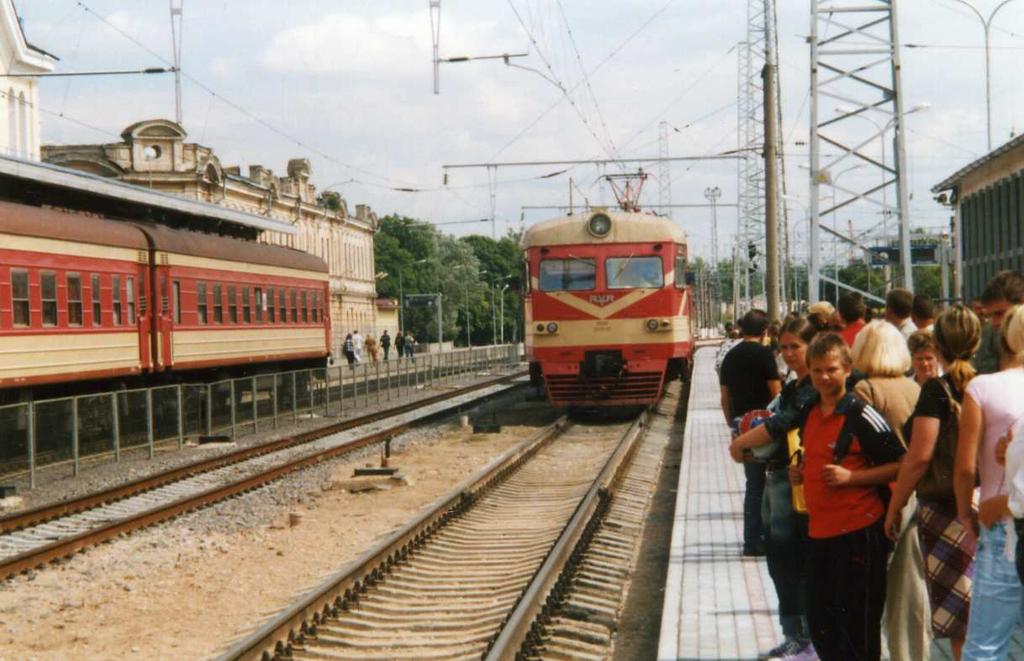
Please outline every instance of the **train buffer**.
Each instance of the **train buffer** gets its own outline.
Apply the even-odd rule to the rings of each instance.
[[[717,346],[697,350],[683,444],[658,649],[658,661],[729,659],[757,659],[759,654],[771,649],[783,638],[778,621],[778,602],[763,558],[742,557],[744,469],[731,460],[727,451],[730,436],[722,415],[714,363]],[[952,660],[947,640],[932,645],[931,661]],[[1010,658],[1024,658],[1024,636],[1019,628],[1011,642]]]

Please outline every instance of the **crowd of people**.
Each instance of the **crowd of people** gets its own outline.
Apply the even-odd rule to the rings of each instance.
[[[1006,660],[1011,637],[1024,616],[1024,442],[1014,443],[1015,427],[1024,420],[1024,275],[1006,270],[996,275],[973,305],[953,304],[940,311],[929,298],[898,288],[887,293],[884,311],[872,314],[861,295],[850,291],[839,298],[836,307],[822,301],[773,325],[764,311],[752,310],[739,320],[718,355],[722,411],[734,435],[728,452],[745,470],[743,556],[764,556],[777,593],[784,642],[761,658],[836,661],[876,660],[915,661],[929,658],[932,638],[947,638],[956,660]]]
[[[393,341],[386,328],[378,340],[372,336],[364,338],[357,330],[347,334],[343,342],[342,351],[350,368],[354,369],[356,364],[368,361],[376,364],[381,358],[382,353],[384,360],[390,360],[391,349],[394,345],[396,358],[400,360],[404,357],[415,363],[415,354],[418,343],[412,334],[399,331]]]

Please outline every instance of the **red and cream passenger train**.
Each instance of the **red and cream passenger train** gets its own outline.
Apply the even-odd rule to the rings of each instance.
[[[526,347],[533,383],[545,386],[550,403],[560,407],[605,407],[647,405],[659,399],[667,380],[688,373],[694,346],[692,323],[693,304],[687,273],[687,247],[685,233],[667,218],[631,212],[598,211],[584,215],[557,218],[534,225],[524,235],[528,283],[525,297]]]
[[[292,249],[143,223],[115,220],[0,201],[0,400],[47,386],[131,380],[144,383],[165,381],[208,368],[230,373],[255,366],[322,365],[330,350],[329,279],[326,263],[314,256]]]

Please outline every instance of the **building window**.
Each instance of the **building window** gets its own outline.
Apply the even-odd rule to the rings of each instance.
[[[267,291],[267,319],[269,323],[275,323],[275,304],[276,306],[275,292],[273,287],[269,287]]]
[[[122,324],[122,303],[121,280],[121,276],[112,276],[112,299],[113,325],[118,326]]]
[[[56,326],[58,316],[57,311],[56,278],[55,274],[51,272],[42,272],[41,277],[42,317],[44,326]]]
[[[279,319],[280,323],[287,323],[286,291],[285,288],[282,287],[279,292]]]
[[[24,270],[11,270],[12,292],[13,322],[14,326],[26,327],[31,325],[30,313],[28,272]]]
[[[293,324],[298,322],[297,298],[296,289],[290,289],[291,320]]]
[[[69,274],[66,276],[67,288],[67,298],[68,324],[72,326],[82,326],[82,297],[81,276],[78,274]]]
[[[255,319],[256,323],[262,323],[263,319],[263,312],[265,304],[262,288],[256,287],[254,291],[255,299]]]
[[[223,321],[223,310],[222,285],[216,282],[213,286],[213,301],[214,323],[220,325]]]
[[[136,321],[136,308],[135,285],[135,278],[130,276],[126,278],[126,299],[128,316],[127,319],[129,325],[134,325]]]
[[[177,324],[181,324],[182,319],[181,304],[181,286],[179,281],[173,281],[172,287],[173,291],[174,321]]]
[[[228,301],[229,322],[236,325],[238,321],[237,296],[237,288],[233,285],[228,285],[227,289]]]
[[[102,306],[101,291],[100,276],[96,274],[92,274],[90,281],[91,292],[92,322],[92,326],[102,326]]]
[[[196,293],[197,299],[197,312],[198,324],[208,324],[208,312],[207,291],[207,287],[206,283],[200,282],[197,285]]]
[[[249,287],[242,287],[242,312],[243,322],[247,324],[251,324],[250,294],[250,290]]]
[[[7,92],[8,106],[8,153],[16,155],[18,138],[16,116],[17,118],[17,110],[16,97],[12,86]]]

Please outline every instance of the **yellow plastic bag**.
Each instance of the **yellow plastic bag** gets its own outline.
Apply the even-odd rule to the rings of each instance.
[[[799,428],[794,428],[788,432],[787,437],[788,450],[790,459],[790,466],[797,466],[802,462],[803,454],[800,437]],[[794,511],[801,513],[807,513],[807,508],[804,493],[804,488],[801,483],[800,485],[792,485],[791,489],[792,493],[792,503]]]

